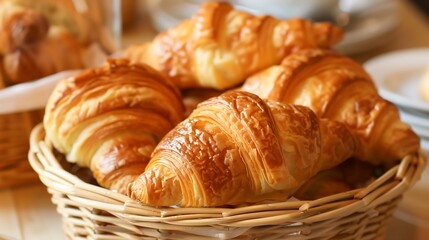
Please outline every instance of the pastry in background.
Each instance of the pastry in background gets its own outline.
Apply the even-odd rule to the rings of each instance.
[[[407,155],[418,151],[420,142],[419,138],[408,125],[401,121],[397,107],[393,104],[385,100],[379,95],[372,79],[360,64],[352,59],[331,51],[322,49],[310,49],[296,52],[286,57],[280,65],[272,66],[248,78],[241,89],[258,95],[263,98],[310,107],[319,117],[338,121],[344,123],[357,137],[359,150],[355,158],[377,165],[382,163],[391,166]]]
[[[185,116],[187,116],[196,108],[198,104],[212,97],[219,96],[223,92],[218,90],[212,89],[206,89],[200,88],[202,89],[190,89],[184,90],[182,91],[183,101],[186,109],[185,114]]]
[[[110,28],[114,23],[116,17],[114,13],[115,3],[109,3],[112,1],[94,0],[13,0],[25,6],[36,10],[46,15],[51,23],[51,24],[65,27],[79,42],[82,46],[87,47],[96,43],[98,47],[107,53],[113,53],[118,47],[116,41],[112,37],[112,31],[117,31]]]
[[[13,51],[22,46],[36,42],[46,37],[49,29],[49,22],[45,16],[41,13],[32,9],[29,9],[21,6],[12,1],[0,1],[0,54],[5,54]]]
[[[383,174],[388,168],[382,165],[374,165],[367,162],[360,161],[360,159],[352,158],[342,163],[339,167],[343,173],[344,177],[344,181],[354,188],[359,188],[364,187],[368,185]]]
[[[88,4],[92,2],[97,2],[99,1],[75,0],[11,0],[18,4],[27,8],[32,9],[42,14],[47,17],[51,25],[61,26],[66,28],[82,45],[87,45],[94,40],[97,30],[89,19],[88,14],[90,14]],[[101,14],[98,12],[94,12],[94,14]],[[91,10],[95,10],[92,7]]]
[[[421,78],[419,85],[419,91],[420,95],[425,101],[429,101],[429,66],[424,72]]]
[[[326,170],[319,173],[301,186],[293,195],[296,198],[300,200],[313,200],[318,199],[332,195],[340,193],[349,191],[354,188],[348,184],[344,180],[344,174],[342,173],[340,168],[337,167],[332,169]]]
[[[354,138],[345,126],[339,123],[325,119],[320,119],[307,107],[284,104],[273,101],[265,101],[250,92],[230,91],[219,96],[200,103],[190,116],[167,134],[157,146],[145,171],[129,188],[128,195],[132,198],[140,201],[145,204],[158,206],[207,207],[253,203],[265,200],[285,200],[293,194],[299,186],[319,172],[336,166],[354,154],[355,148]]]
[[[10,84],[20,83],[44,77],[60,71],[72,69],[79,69],[83,67],[82,56],[82,47],[72,35],[66,30],[60,27],[51,27],[48,36],[44,39],[35,43],[26,45],[4,56],[3,68],[5,72],[6,81]]]
[[[209,2],[201,5],[199,11],[191,18],[168,30],[157,35],[151,43],[131,46],[125,51],[124,56],[134,62],[146,63],[169,75],[178,87],[182,89],[200,87],[211,88],[222,90],[237,86],[245,80],[249,75],[274,64],[279,64],[284,57],[297,50],[317,47],[328,48],[340,41],[343,35],[342,29],[329,22],[316,23],[303,19],[291,19],[282,21],[269,16],[255,16],[249,13],[235,9],[231,4],[224,2]]]
[[[146,2],[147,1],[131,0],[121,0],[121,21],[122,27],[123,29],[127,29],[132,26],[134,25],[134,23],[138,16],[139,10],[140,8],[145,6]]]
[[[52,143],[55,148],[66,156],[67,161],[90,169],[98,183],[102,186],[122,193],[126,193],[126,186],[144,171],[153,150],[162,137],[184,118],[184,108],[179,90],[173,84],[169,79],[147,65],[131,64],[125,59],[108,59],[103,66],[89,69],[75,76],[62,80],[56,87],[50,97],[45,110],[44,125],[47,137]]]
[[[74,163],[68,162],[66,159],[65,155],[60,153],[54,149],[53,148],[53,153],[55,157],[58,161],[62,168],[66,171],[72,174],[80,179],[85,182],[94,185],[99,186],[97,182],[94,178],[93,174],[90,169],[86,168],[83,168]]]
[[[301,200],[312,200],[317,199],[367,186],[378,177],[381,175],[380,167],[352,158],[331,169],[320,172],[304,184],[294,193],[294,197]]]

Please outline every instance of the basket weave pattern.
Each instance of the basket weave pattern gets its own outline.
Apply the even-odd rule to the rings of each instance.
[[[30,140],[31,146],[29,157],[31,165],[47,188],[58,211],[62,216],[64,229],[68,237],[75,239],[217,239],[346,239],[383,239],[388,221],[403,193],[418,180],[427,161],[423,152],[408,156],[367,187],[350,191],[311,201],[292,201],[231,208],[156,208],[142,205],[121,194],[93,185],[86,183],[63,169],[55,157],[51,144],[45,139],[43,127],[39,125],[33,130]]]
[[[37,175],[28,163],[29,138],[32,128],[43,120],[43,110],[33,110],[29,111],[5,114],[0,114],[0,189],[19,185],[32,183],[37,179]]]

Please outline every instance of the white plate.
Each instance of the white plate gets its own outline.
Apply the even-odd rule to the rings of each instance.
[[[429,66],[429,48],[421,48],[417,49],[411,49],[393,52],[381,55],[370,60],[365,63],[364,67],[373,78],[379,90],[380,95],[384,98],[396,104],[407,108],[411,108],[429,113],[429,102],[423,100],[419,94],[418,87],[422,75]]]
[[[429,114],[426,114],[416,110],[400,108],[399,110],[400,112],[401,119],[411,125],[423,128],[429,129]]]
[[[412,128],[415,133],[419,135],[419,136],[428,140],[429,140],[429,128],[425,128],[413,125],[411,125]]]
[[[354,11],[351,16],[349,24],[345,28],[345,35],[343,40],[336,46],[334,48],[343,54],[348,55],[352,55],[378,48],[389,41],[393,35],[394,31],[397,26],[399,21],[397,11],[397,0],[382,1],[384,0],[376,1],[358,1],[366,5],[365,9],[359,9],[359,11]],[[349,0],[341,0],[344,2],[352,2]],[[353,9],[348,10],[353,12]]]
[[[163,0],[151,13],[152,22],[156,31],[161,32],[173,27],[178,24],[184,20],[189,18],[196,14],[199,8],[200,4],[208,0],[182,0],[179,4],[177,0]],[[245,6],[235,5],[236,8],[245,11],[249,12],[256,15],[262,14],[261,12],[255,9],[246,8]]]
[[[428,154],[429,152],[429,140],[427,140],[423,138],[420,139],[420,144],[421,148],[427,152]],[[428,190],[429,192],[429,188],[428,186]]]
[[[59,81],[65,78],[72,76],[83,70],[68,70],[66,71],[60,72],[34,81],[17,84],[0,90],[0,114],[6,114],[43,108],[48,100],[51,93]]]

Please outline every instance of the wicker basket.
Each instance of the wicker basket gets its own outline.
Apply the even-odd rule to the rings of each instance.
[[[418,180],[426,164],[426,158],[423,151],[406,157],[398,165],[392,168],[367,187],[307,202],[303,201],[291,201],[234,208],[157,208],[143,206],[123,195],[85,182],[62,168],[52,146],[44,137],[44,129],[40,125],[35,127],[30,138],[31,148],[29,154],[30,163],[46,186],[58,211],[62,216],[64,229],[68,237],[76,239],[268,239],[383,239],[388,221],[403,193]]]
[[[0,189],[24,184],[28,184],[38,182],[38,176],[31,167],[28,162],[29,140],[30,133],[34,126],[41,122],[43,118],[43,110],[33,110],[28,111],[4,114],[0,114]]]

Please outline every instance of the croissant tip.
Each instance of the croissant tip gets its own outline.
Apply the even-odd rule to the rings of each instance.
[[[132,199],[136,199],[134,193],[133,189],[134,185],[134,182],[131,182],[127,185],[126,190],[126,195]]]

